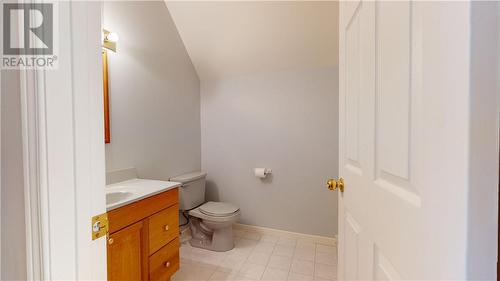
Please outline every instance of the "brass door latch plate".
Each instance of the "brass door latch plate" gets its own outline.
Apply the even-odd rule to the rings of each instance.
[[[92,240],[95,240],[101,237],[106,236],[109,230],[109,225],[108,220],[107,213],[102,213],[104,214],[97,215],[93,217],[92,218],[91,228],[92,232]]]

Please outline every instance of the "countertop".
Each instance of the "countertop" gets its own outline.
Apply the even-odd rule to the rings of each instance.
[[[112,184],[106,186],[106,196],[107,194],[106,202],[107,206],[106,207],[107,211],[115,209],[146,198],[181,186],[181,183],[176,182],[142,179],[138,179],[136,178]],[[119,199],[113,202],[109,202],[108,194],[110,197],[114,195]]]

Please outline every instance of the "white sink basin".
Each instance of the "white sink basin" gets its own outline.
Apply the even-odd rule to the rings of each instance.
[[[106,204],[108,205],[113,204],[117,202],[122,201],[132,196],[133,194],[134,193],[123,191],[117,191],[113,192],[108,192],[106,195]]]
[[[109,211],[120,207],[140,200],[160,193],[180,186],[182,185],[176,182],[141,179],[132,179],[108,185],[106,189],[106,209]]]

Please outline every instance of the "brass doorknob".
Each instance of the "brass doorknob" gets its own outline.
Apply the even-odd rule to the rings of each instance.
[[[343,178],[339,178],[338,180],[332,179],[330,179],[327,181],[327,185],[328,189],[333,190],[339,189],[342,192],[344,192],[344,180]]]

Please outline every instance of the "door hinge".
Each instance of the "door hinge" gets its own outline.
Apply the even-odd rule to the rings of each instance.
[[[107,235],[109,230],[109,225],[108,220],[107,213],[102,213],[104,214],[97,215],[93,217],[92,218],[91,228],[92,232],[92,240],[95,240],[99,238]]]

